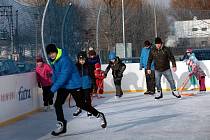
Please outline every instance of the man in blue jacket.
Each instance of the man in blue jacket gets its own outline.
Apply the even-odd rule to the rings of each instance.
[[[65,101],[70,93],[73,97],[75,101],[77,106],[89,112],[95,116],[95,117],[100,118],[101,122],[101,126],[102,128],[106,128],[107,124],[104,114],[98,111],[89,104],[86,103],[83,97],[83,93],[81,91],[82,84],[81,82],[81,78],[75,64],[74,64],[68,56],[63,49],[61,49],[57,48],[54,44],[50,44],[46,46],[46,51],[49,57],[51,66],[53,70],[53,77],[52,75],[53,83],[51,90],[52,94],[56,92],[57,92],[57,95],[56,100],[54,105],[58,123],[58,128],[51,133],[52,135],[57,136],[63,133],[66,133],[66,129],[67,121],[65,120],[62,106],[65,102]]]
[[[145,70],[145,75],[146,79],[147,91],[143,94],[147,94],[151,95],[155,94],[155,76],[154,65],[154,61],[151,65],[151,74],[148,74],[147,71],[147,65],[149,54],[152,48],[151,49],[151,44],[147,39],[144,43],[144,46],[146,47],[142,48],[142,49],[140,57],[140,65],[139,69],[142,70],[143,67]]]

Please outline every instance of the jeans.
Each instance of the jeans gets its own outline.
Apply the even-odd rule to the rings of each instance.
[[[171,69],[167,69],[169,70],[166,70],[162,72],[155,70],[155,76],[156,86],[158,91],[162,91],[161,82],[161,78],[163,74],[165,78],[166,78],[170,85],[171,89],[172,90],[176,90],[176,88],[174,80],[172,74]]]

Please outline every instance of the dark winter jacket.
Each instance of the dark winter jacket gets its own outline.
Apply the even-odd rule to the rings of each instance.
[[[95,68],[95,64],[98,63],[100,64],[100,59],[98,55],[96,55],[96,56],[92,58],[88,58],[87,62],[89,66],[90,74],[91,78],[95,78],[94,73]]]
[[[91,88],[91,84],[92,84],[91,80],[90,75],[89,65],[86,63],[82,65],[80,63],[76,63],[76,65],[78,69],[80,76],[82,79],[82,89],[86,89]]]
[[[51,61],[50,63],[53,70],[53,75],[52,80],[53,78],[53,84],[50,91],[55,92],[60,88],[72,89],[81,88],[81,79],[78,70],[75,65],[64,50],[62,49],[56,48],[58,49],[58,53],[56,58],[54,61],[50,60]]]
[[[170,61],[172,62],[172,66],[175,67],[176,67],[176,62],[174,57],[172,53],[169,48],[168,48],[164,46],[158,50],[156,47],[151,50],[150,53],[148,60],[147,67],[148,70],[151,70],[151,65],[154,60],[155,71],[156,70],[162,72],[166,70],[170,69]]]
[[[122,62],[119,57],[116,57],[114,63],[110,61],[108,66],[107,67],[105,71],[105,75],[107,75],[111,67],[112,71],[113,78],[122,78],[123,77],[123,73],[126,68],[126,65],[123,63]]]

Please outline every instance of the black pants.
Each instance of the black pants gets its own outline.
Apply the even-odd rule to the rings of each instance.
[[[42,87],[43,92],[43,96],[44,106],[53,105],[53,99],[54,95],[50,93],[52,92],[50,92],[51,86],[44,86],[46,87]]]
[[[116,96],[122,96],[123,94],[123,92],[121,88],[121,82],[122,78],[114,78],[114,82],[116,90]]]
[[[153,70],[151,70],[151,74],[147,74],[147,70],[145,70],[146,83],[147,87],[147,91],[151,91],[151,92],[155,93],[155,71]]]
[[[91,105],[91,94],[90,96],[91,92],[91,88],[87,88],[89,89],[82,89],[83,97],[84,98],[83,101],[84,99],[86,104],[87,103],[90,107]]]
[[[84,94],[82,93],[81,89],[69,89],[61,88],[57,91],[57,95],[56,99],[55,104],[54,103],[57,119],[57,120],[63,122],[65,121],[62,105],[65,103],[66,99],[70,93],[72,95],[76,103],[77,107],[78,107],[89,112],[95,116],[97,116],[99,113],[99,111],[98,111],[90,105],[89,104],[85,102]]]

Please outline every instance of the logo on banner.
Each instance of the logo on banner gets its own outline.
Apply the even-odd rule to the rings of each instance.
[[[5,102],[15,100],[16,98],[15,99],[16,95],[15,92],[10,92],[6,93],[1,93],[0,98],[0,102]]]
[[[31,90],[29,89],[23,88],[23,86],[21,86],[18,92],[19,101],[21,101],[26,100],[31,98]]]

